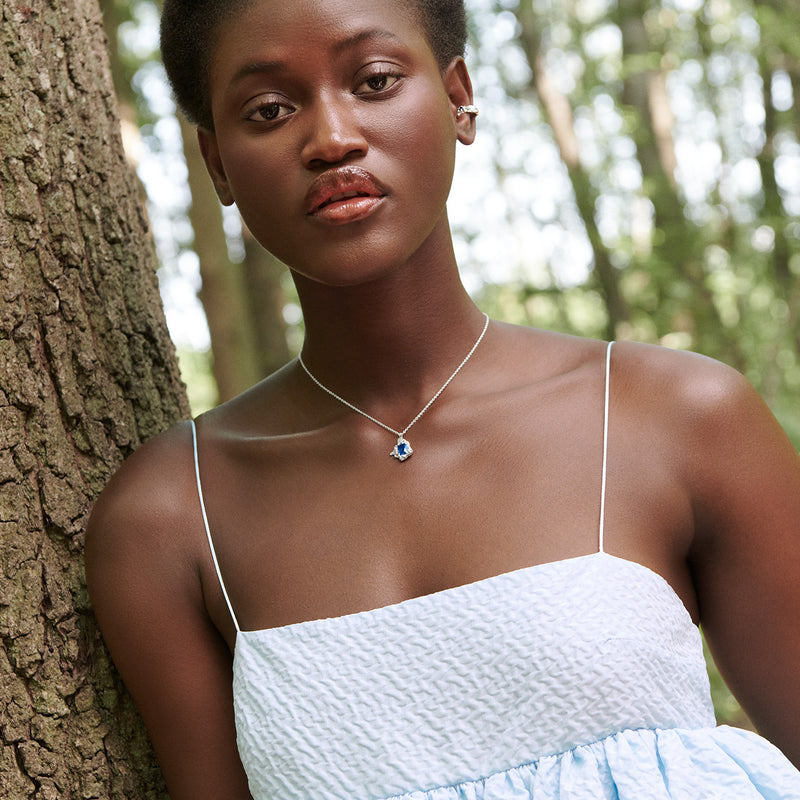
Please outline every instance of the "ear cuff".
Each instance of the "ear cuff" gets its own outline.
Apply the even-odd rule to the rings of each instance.
[[[479,108],[475,105],[462,105],[457,108],[457,116],[462,116],[463,114],[467,114],[475,116],[479,115]]]

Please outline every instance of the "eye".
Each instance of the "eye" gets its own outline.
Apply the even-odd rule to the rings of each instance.
[[[358,87],[355,94],[376,94],[387,91],[392,88],[400,80],[401,76],[397,73],[386,71],[380,71],[364,79]]]
[[[288,116],[295,111],[295,107],[284,101],[274,100],[262,97],[256,99],[245,107],[243,114],[244,119],[254,122],[276,122]]]

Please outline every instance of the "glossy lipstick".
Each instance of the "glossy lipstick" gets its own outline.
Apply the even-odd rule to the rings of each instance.
[[[343,224],[360,220],[372,213],[382,202],[387,193],[384,187],[372,174],[360,167],[346,166],[327,171],[313,181],[306,196],[305,209],[306,215],[332,224]]]

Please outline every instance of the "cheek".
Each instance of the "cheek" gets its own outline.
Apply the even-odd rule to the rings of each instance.
[[[455,163],[455,153],[457,133],[450,109],[449,102],[443,91],[433,90],[404,105],[398,118],[394,116],[391,125],[383,128],[381,148],[402,164],[409,178],[414,181],[418,190],[434,202],[446,199],[450,186]],[[419,197],[420,202],[425,202],[426,197]]]
[[[267,149],[265,143],[256,138],[237,143],[233,142],[221,155],[224,168],[234,200],[249,227],[255,216],[262,218],[275,212],[280,209],[288,209],[291,192],[289,181],[290,171],[287,158],[274,147]]]
[[[411,124],[407,144],[407,162],[412,166],[420,196],[420,204],[425,206],[430,210],[443,206],[449,194],[455,165],[455,151],[456,141],[452,126],[447,119],[433,119],[429,118],[414,119]]]

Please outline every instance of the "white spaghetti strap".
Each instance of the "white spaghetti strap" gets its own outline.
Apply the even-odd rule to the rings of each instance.
[[[610,370],[611,350],[614,342],[609,342],[606,350],[605,371],[604,414],[603,439],[602,474],[601,487],[600,521],[599,528],[599,552],[604,552],[604,533],[605,511],[607,468],[608,442],[609,406],[610,390]]]
[[[221,573],[209,526],[200,478],[197,435],[195,422],[192,418],[191,425],[193,444],[194,461],[197,490],[205,529],[210,550],[220,586],[237,633],[241,631],[225,586]]]

